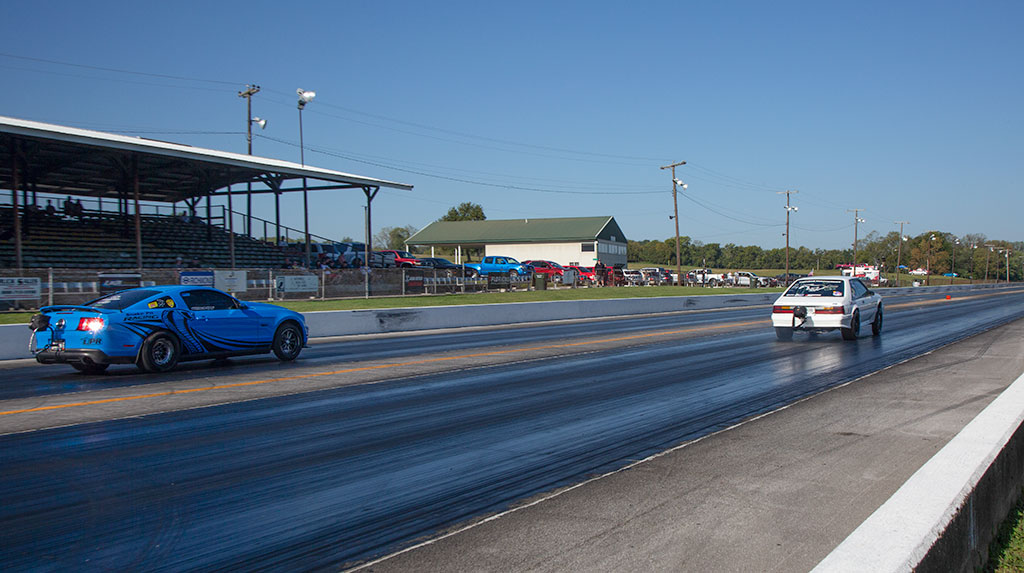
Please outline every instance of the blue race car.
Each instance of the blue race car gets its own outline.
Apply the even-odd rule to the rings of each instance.
[[[293,361],[307,342],[308,330],[301,314],[275,305],[240,301],[221,291],[206,287],[182,286],[158,286],[129,289],[109,294],[82,305],[58,305],[44,307],[32,318],[30,348],[38,362],[45,364],[65,363],[84,373],[101,373],[114,363],[136,364],[145,371],[158,372],[170,370],[180,361],[207,359],[272,352],[282,361]]]

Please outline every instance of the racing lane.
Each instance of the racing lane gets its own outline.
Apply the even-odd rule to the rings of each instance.
[[[497,510],[516,500],[605,471],[959,339],[1024,316],[1024,292],[933,303],[925,298],[887,299],[885,334],[848,344],[834,334],[777,342],[769,326],[684,340],[632,339],[616,347],[580,348],[563,356],[532,358],[527,352],[519,362],[399,378],[378,383],[0,437],[0,461],[5,469],[0,490],[0,524],[6,533],[0,557],[7,567],[51,569],[320,568],[369,557],[460,520]],[[490,344],[509,344],[524,330],[541,339],[574,336],[564,333],[544,335],[544,329],[579,327],[593,336],[593,323],[499,330]],[[680,326],[680,315],[608,321],[647,331]],[[765,316],[765,309],[698,314],[715,322]],[[259,368],[264,362],[254,361],[239,368]]]

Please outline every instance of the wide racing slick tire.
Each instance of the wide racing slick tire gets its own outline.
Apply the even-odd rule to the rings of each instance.
[[[778,340],[783,341],[791,341],[793,337],[793,328],[785,327],[775,327],[775,332]]]
[[[883,324],[883,310],[880,305],[877,309],[874,319],[871,326],[872,328],[872,336],[879,336],[882,330]]]
[[[110,365],[109,364],[87,363],[69,363],[76,370],[84,374],[100,374],[106,371]]]
[[[158,331],[149,335],[143,343],[139,359],[139,367],[148,372],[165,372],[174,368],[180,359],[181,346],[179,340],[169,332],[163,331]]]
[[[277,328],[272,345],[272,350],[279,360],[284,361],[291,361],[296,359],[301,351],[303,343],[302,338],[302,333],[299,326],[293,322],[286,322]]]
[[[855,311],[851,319],[851,326],[848,328],[841,328],[841,333],[844,340],[856,340],[860,333],[860,319],[859,312]]]

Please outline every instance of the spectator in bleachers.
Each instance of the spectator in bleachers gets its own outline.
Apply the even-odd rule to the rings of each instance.
[[[180,270],[181,269],[183,268],[183,257],[179,255],[176,259],[176,268]]]
[[[56,216],[56,209],[51,198],[47,200],[47,205],[45,209],[46,214],[50,216]]]
[[[74,217],[81,221],[84,215],[84,209],[80,199],[77,199],[74,205]]]
[[[69,194],[63,203],[63,212],[66,217],[70,218],[74,216],[74,205],[72,199]]]

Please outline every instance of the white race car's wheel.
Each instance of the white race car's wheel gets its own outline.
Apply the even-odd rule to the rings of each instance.
[[[883,310],[881,306],[879,306],[876,312],[874,319],[872,323],[872,335],[877,337],[881,333],[883,325]]]
[[[775,332],[778,340],[783,341],[788,341],[792,340],[793,336],[793,329],[786,327],[775,327]]]
[[[856,340],[860,333],[860,319],[859,312],[855,311],[851,319],[851,324],[849,328],[840,328],[843,339],[848,340]]]

